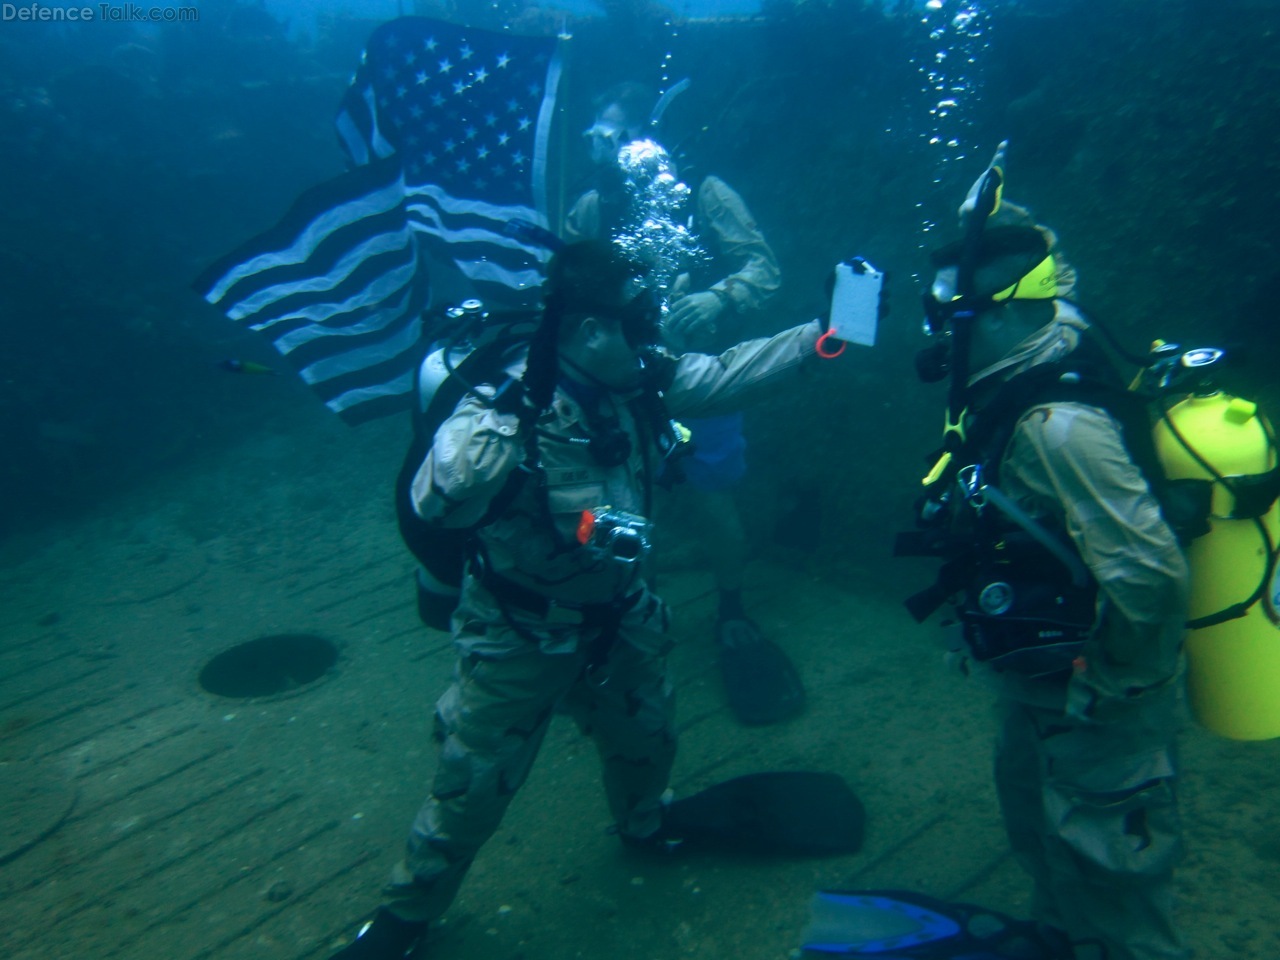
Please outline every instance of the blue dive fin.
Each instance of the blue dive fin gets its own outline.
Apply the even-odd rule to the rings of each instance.
[[[968,903],[940,901],[922,894],[899,890],[818,891],[811,903],[811,917],[800,955],[812,959],[834,956],[908,960],[1107,960],[1106,946],[1097,941],[1071,941],[1063,932],[1029,920],[1024,920]]]
[[[892,891],[868,891],[858,892],[818,891],[811,901],[809,926],[804,937],[803,950],[819,953],[852,956],[873,956],[910,948],[956,936],[962,929],[957,922],[940,913],[896,897]]]

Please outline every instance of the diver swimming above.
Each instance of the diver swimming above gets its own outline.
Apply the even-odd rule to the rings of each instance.
[[[673,86],[660,99],[642,83],[621,82],[598,96],[593,124],[585,131],[597,185],[578,198],[567,215],[563,233],[568,239],[607,238],[652,269],[665,312],[661,327],[662,341],[671,350],[721,351],[742,339],[743,324],[770,301],[782,283],[777,259],[742,197],[719,176],[705,175],[691,188],[680,180],[675,160],[659,141],[662,113],[690,85],[688,79]],[[714,632],[728,702],[741,723],[754,725],[775,723],[797,715],[804,707],[804,689],[799,673],[781,648],[765,636],[747,614],[742,595],[749,543],[734,495],[748,468],[742,414],[733,412],[686,422],[693,435],[693,453],[680,464],[681,484],[664,483],[701,532],[702,550],[716,580],[718,609]]]

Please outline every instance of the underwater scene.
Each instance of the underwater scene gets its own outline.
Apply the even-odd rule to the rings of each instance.
[[[1280,956],[1280,464],[1273,425],[1280,407],[1280,103],[1280,5],[1270,0],[182,0],[141,2],[0,2],[0,951],[11,958],[576,960],[1257,958]]]

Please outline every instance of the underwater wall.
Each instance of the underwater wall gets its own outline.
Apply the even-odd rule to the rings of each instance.
[[[941,392],[915,383],[910,356],[921,344],[918,303],[927,249],[952,236],[954,207],[1001,139],[1010,139],[1008,192],[1055,228],[1081,275],[1081,302],[1140,350],[1154,337],[1207,341],[1244,333],[1255,365],[1237,372],[1241,389],[1268,390],[1279,338],[1268,292],[1275,287],[1280,146],[1280,7],[1244,0],[989,1],[967,49],[974,63],[946,64],[949,85],[963,79],[952,119],[956,146],[928,142],[940,130],[939,93],[927,79],[965,4],[940,4],[946,20],[910,5],[770,1],[758,19],[684,22],[662,7],[612,2],[603,16],[569,21],[533,6],[506,11],[515,28],[571,32],[562,108],[563,154],[553,195],[561,208],[583,184],[580,131],[589,123],[591,94],[620,79],[639,78],[661,88],[687,76],[693,83],[671,106],[667,123],[691,178],[714,171],[740,190],[781,257],[785,285],[773,309],[751,319],[752,332],[767,332],[821,311],[827,273],[838,258],[861,253],[892,272],[892,309],[873,360],[855,357],[813,392],[752,414],[750,436],[761,465],[747,494],[766,506],[793,476],[770,476],[766,462],[874,502],[897,502],[938,427]],[[0,24],[0,143],[7,159],[0,183],[0,338],[0,535],[62,518],[137,481],[230,446],[247,432],[287,426],[304,443],[311,428],[332,439],[331,417],[291,374],[253,385],[220,369],[229,357],[276,364],[270,349],[201,302],[188,285],[206,264],[276,222],[301,190],[344,169],[330,121],[372,24],[335,18],[304,44],[259,7],[222,1],[202,4],[199,24],[36,31],[38,25]],[[852,513],[829,510],[827,520],[843,543]]]

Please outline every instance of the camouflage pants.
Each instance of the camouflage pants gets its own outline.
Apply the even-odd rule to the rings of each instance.
[[[602,765],[604,786],[612,816],[623,834],[645,837],[660,825],[661,801],[675,757],[674,693],[666,675],[666,607],[648,593],[624,618],[605,663],[587,670],[593,630],[581,626],[549,625],[511,613],[521,630],[514,629],[485,589],[469,581],[455,620],[455,642],[460,654],[452,684],[436,704],[436,737],[440,746],[432,790],[412,825],[406,855],[393,871],[386,905],[404,920],[434,920],[447,910],[479,849],[496,830],[511,800],[526,780],[557,707],[571,714],[596,744]],[[576,646],[566,641],[573,630],[580,632]]]
[[[1036,919],[1067,931],[1074,940],[1097,939],[1106,944],[1111,960],[1183,960],[1190,956],[1172,922],[1172,872],[1181,852],[1181,831],[1175,797],[1174,700],[1171,690],[1152,695],[1154,700],[1121,721],[1091,725],[1065,717],[1062,712],[1006,701],[996,758],[996,783],[1006,829],[1015,853],[1034,879],[1033,913]]]

